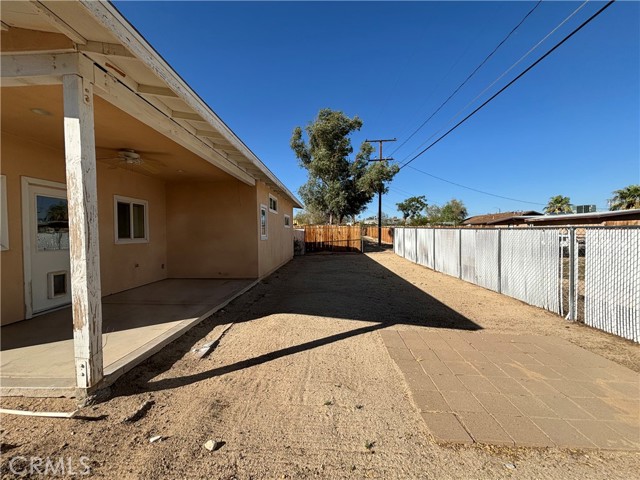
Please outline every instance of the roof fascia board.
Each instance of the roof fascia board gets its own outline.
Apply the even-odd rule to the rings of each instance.
[[[217,130],[221,132],[228,142],[244,155],[261,170],[266,177],[265,181],[273,182],[286,195],[296,204],[301,204],[298,200],[233,132],[179,76],[121,14],[114,6],[107,2],[90,0],[80,0],[80,4],[104,27],[108,29],[121,43],[128,50],[132,53],[150,69],[199,115]]]

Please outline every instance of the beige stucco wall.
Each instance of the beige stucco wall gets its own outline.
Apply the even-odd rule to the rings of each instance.
[[[102,295],[105,296],[132,288],[164,279],[168,277],[167,257],[167,240],[165,220],[166,211],[165,194],[165,183],[157,179],[121,168],[112,168],[98,163],[98,192]],[[145,243],[115,244],[114,195],[128,197],[148,202],[148,211],[149,241]]]
[[[22,233],[21,176],[34,177],[64,183],[65,179],[64,164],[61,160],[61,152],[36,143],[29,142],[9,134],[2,132],[0,139],[0,146],[1,159],[0,170],[2,174],[6,176],[9,250],[0,252],[1,282],[0,286],[1,294],[1,324],[11,323],[23,319],[25,314]]]
[[[255,209],[255,188],[230,177],[227,181],[171,183],[167,185],[167,237],[169,273],[171,278],[254,278],[258,277],[257,226],[257,213]]]
[[[107,295],[162,279],[167,277],[165,213],[165,182],[119,168],[111,169],[102,164],[98,164],[98,188],[102,294]],[[12,323],[23,319],[25,315],[24,294],[24,274],[22,240],[22,219],[21,176],[65,183],[64,156],[62,151],[3,132],[1,138],[1,173],[6,176],[8,213],[9,249],[0,253],[1,286],[1,325]],[[114,244],[114,194],[147,200],[149,204],[149,226],[150,242],[143,244]]]
[[[259,276],[262,277],[269,274],[293,258],[293,206],[291,201],[285,199],[282,195],[271,189],[264,182],[258,181],[256,187],[257,202],[256,203],[256,214],[259,218],[260,205],[267,205],[268,219],[267,225],[268,231],[268,236],[266,240],[259,240]],[[269,193],[278,199],[278,212],[276,213],[269,211]],[[291,227],[288,228],[284,226],[284,214],[289,215]],[[258,229],[258,238],[260,238]]]

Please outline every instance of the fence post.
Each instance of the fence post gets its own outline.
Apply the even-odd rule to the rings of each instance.
[[[497,274],[498,278],[498,284],[497,289],[498,293],[502,293],[502,276],[501,272],[502,260],[501,235],[502,229],[498,227],[498,236],[497,245],[498,249],[497,260],[498,266],[497,264],[498,272]]]
[[[415,232],[415,236],[414,234],[415,240],[415,262],[417,265],[418,261],[418,242],[417,233],[418,229],[416,226]]]
[[[459,243],[458,256],[459,274],[459,278],[462,279],[462,234],[461,236],[462,229],[460,228],[458,229]]]
[[[433,265],[432,267],[435,272],[436,270],[436,233],[436,229],[432,227],[432,239],[433,237],[432,244],[433,248],[432,250],[433,254],[432,257],[433,261]]]
[[[575,290],[575,268],[576,268],[574,256],[575,252],[575,227],[569,227],[569,239],[568,237],[569,245],[569,305],[568,320],[574,321],[576,319]]]

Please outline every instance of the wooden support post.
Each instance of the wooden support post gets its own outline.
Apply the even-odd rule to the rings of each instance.
[[[75,74],[63,75],[65,157],[69,223],[71,279],[74,349],[77,387],[87,393],[88,389],[98,384],[103,376],[101,292],[98,225],[98,207],[93,108],[93,86],[87,79]]]

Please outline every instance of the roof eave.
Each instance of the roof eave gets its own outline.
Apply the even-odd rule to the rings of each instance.
[[[126,19],[117,9],[114,5],[107,1],[80,0],[80,4],[87,10],[96,21],[111,32],[120,42],[126,48],[150,69],[170,89],[211,126],[217,131],[255,167],[255,172],[246,172],[252,176],[279,190],[292,201],[294,207],[302,209],[302,204],[296,197],[212,110],[162,57]]]

